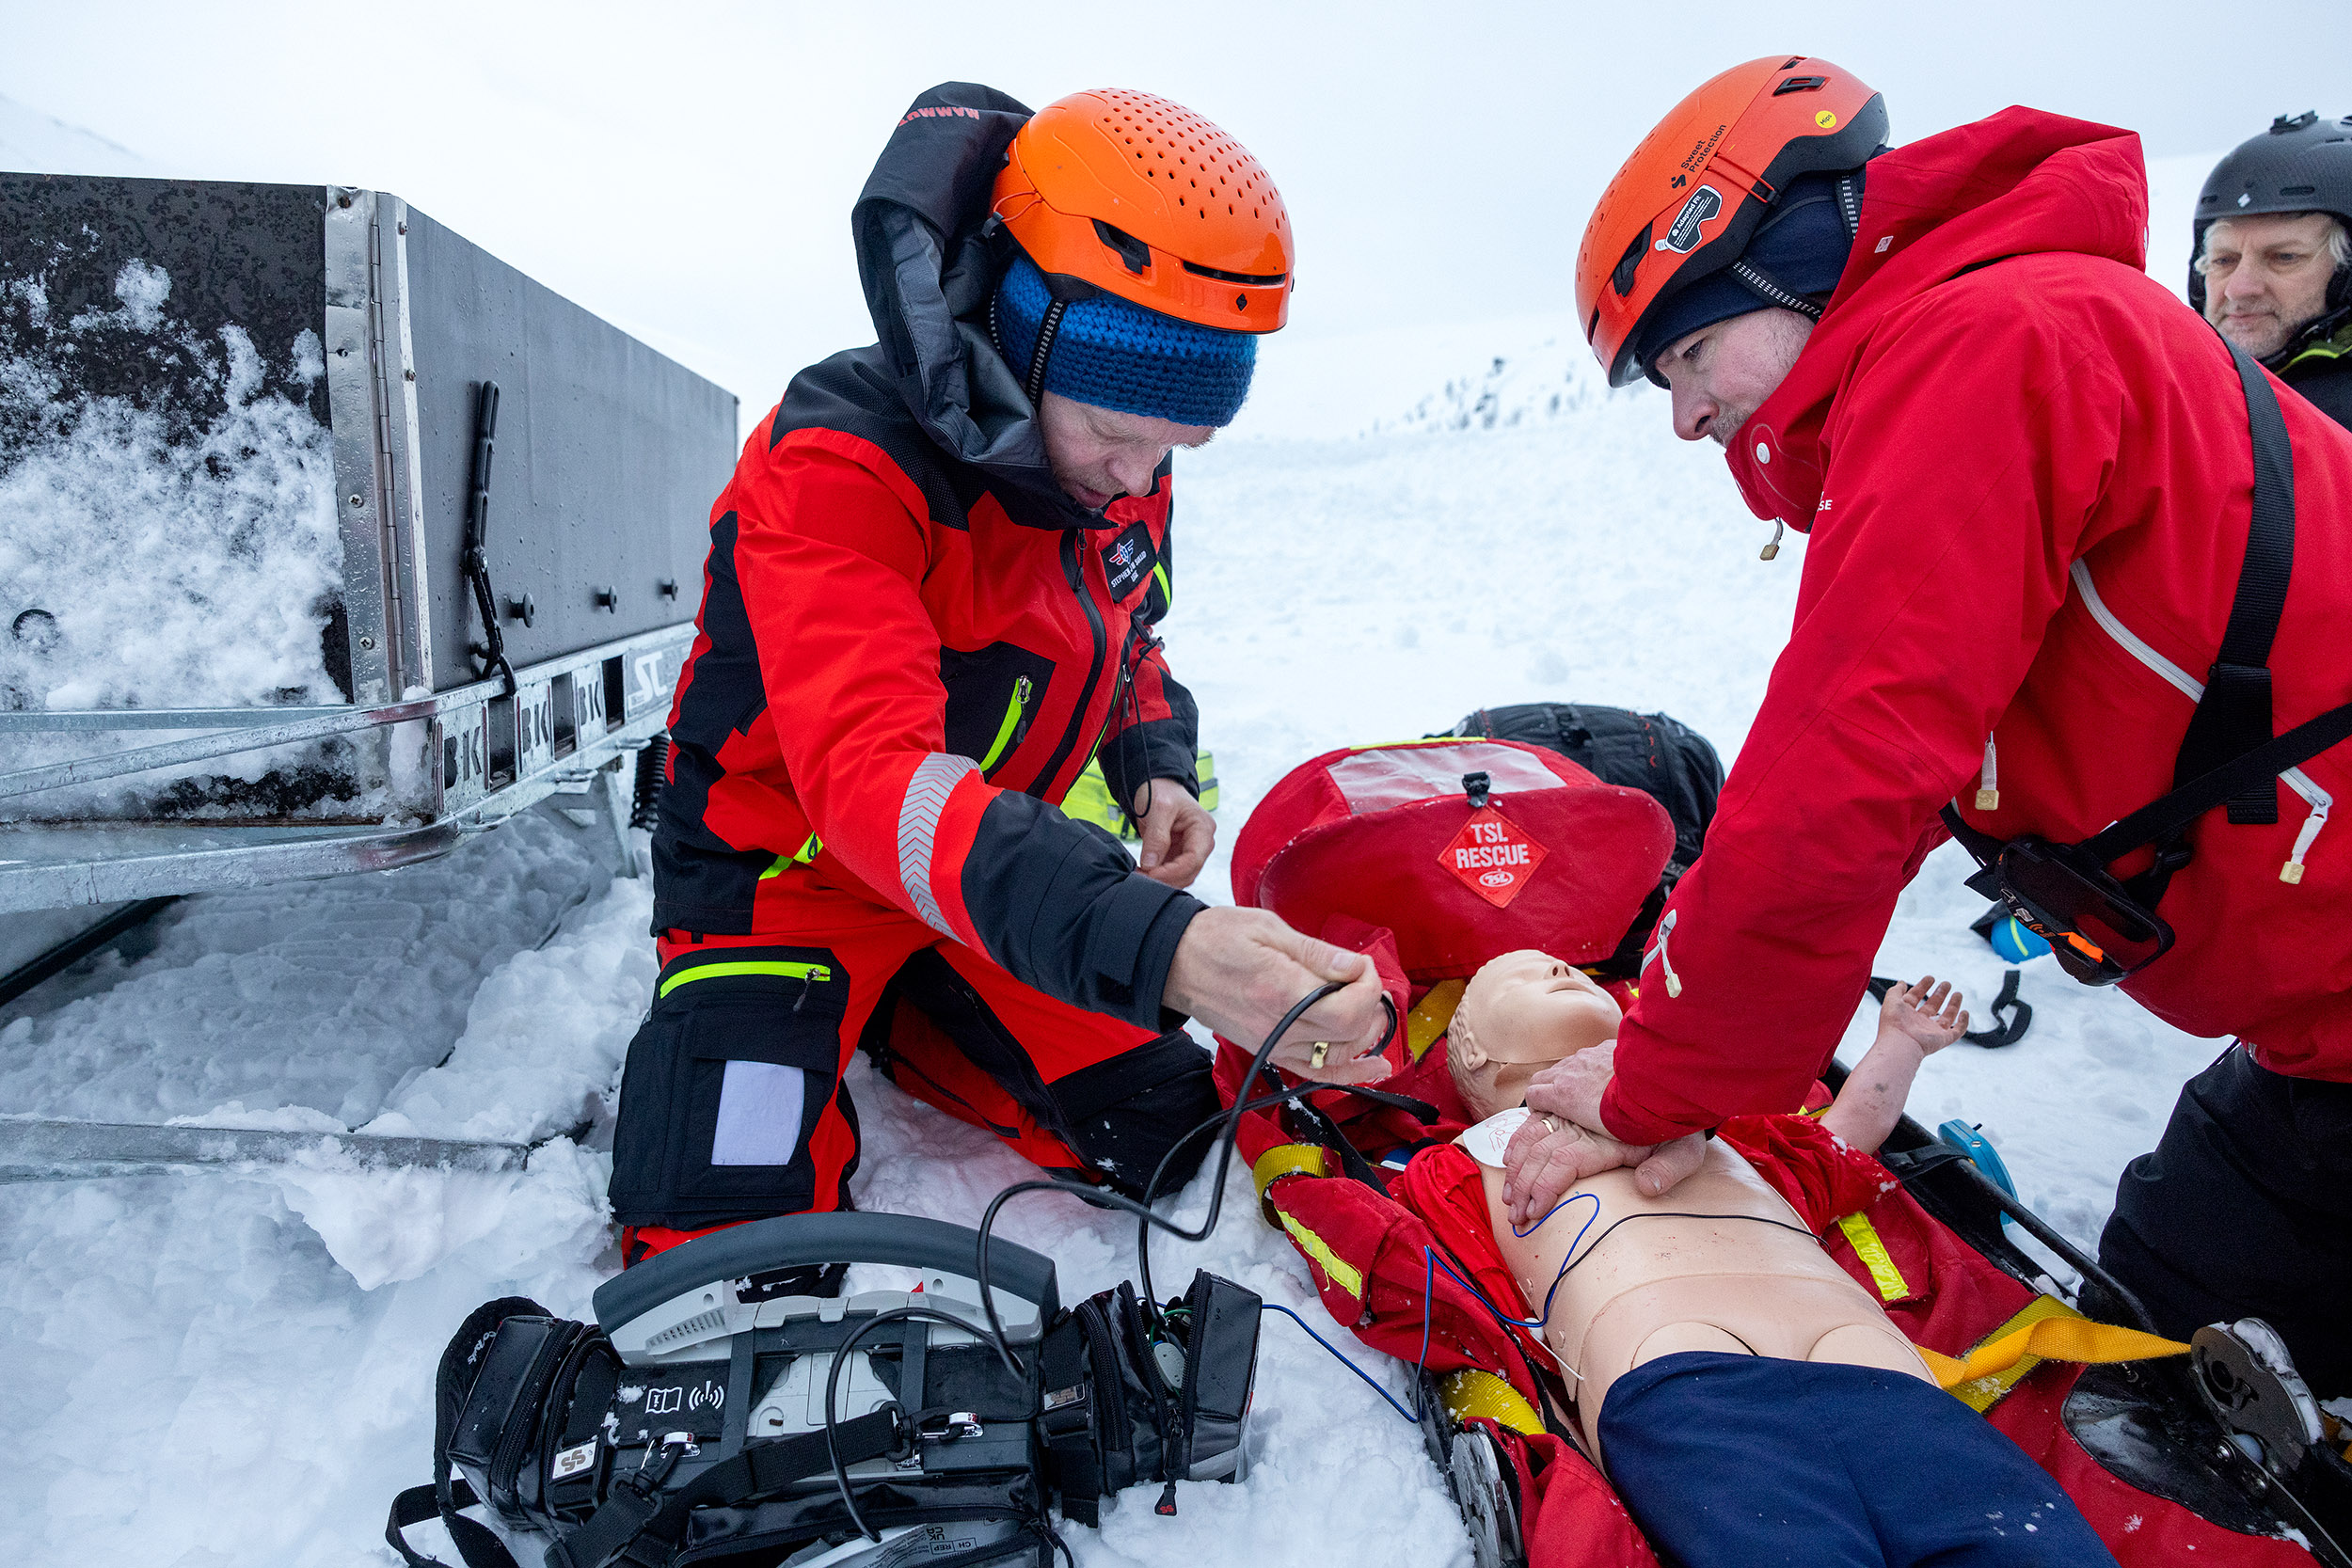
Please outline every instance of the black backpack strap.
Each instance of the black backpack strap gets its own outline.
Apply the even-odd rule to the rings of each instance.
[[[448,1568],[437,1560],[418,1552],[405,1541],[405,1528],[437,1516],[441,1518],[468,1568],[517,1568],[515,1560],[491,1529],[454,1512],[478,1503],[468,1481],[461,1477],[449,1483],[450,1511],[444,1512],[439,1482],[408,1487],[395,1497],[388,1522],[386,1540],[410,1568]]]
[[[2291,578],[2295,539],[2293,452],[2276,396],[2262,368],[2238,345],[2225,339],[2240,376],[2251,435],[2254,470],[2252,511],[2245,555],[2223,640],[2176,761],[2175,788],[2186,784],[2269,740],[2273,734],[2272,677],[2267,665]],[[2228,820],[2233,824],[2269,825],[2278,821],[2277,778],[2264,775],[2230,798]]]
[[[2352,736],[2352,702],[2321,714],[2131,814],[2083,842],[2080,847],[2105,864],[2144,845],[2179,834],[2199,816],[2262,784]],[[2141,894],[2136,879],[2132,891],[2153,909],[2154,900]]]
[[[551,1544],[545,1558],[547,1568],[600,1568],[611,1562],[666,1564],[684,1537],[689,1514],[699,1506],[739,1503],[832,1470],[834,1451],[823,1430],[779,1441],[756,1443],[702,1472],[683,1487],[665,1495],[659,1488],[668,1466],[658,1465],[617,1480],[605,1504],[584,1523]],[[833,1430],[843,1467],[899,1452],[906,1439],[899,1408],[895,1404],[840,1423]]]

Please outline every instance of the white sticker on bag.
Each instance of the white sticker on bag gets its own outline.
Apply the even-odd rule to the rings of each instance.
[[[586,1442],[560,1451],[553,1458],[551,1471],[553,1480],[560,1481],[594,1466],[598,1448],[597,1439],[592,1438]]]

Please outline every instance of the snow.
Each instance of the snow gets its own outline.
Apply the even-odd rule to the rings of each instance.
[[[389,1564],[380,1522],[392,1492],[428,1478],[434,1364],[459,1318],[485,1298],[516,1292],[579,1318],[617,1262],[602,1208],[618,1062],[652,990],[648,884],[612,874],[610,834],[537,810],[428,865],[176,905],[145,958],[101,957],[0,1013],[0,1106],[18,1113],[551,1140],[517,1173],[370,1172],[321,1158],[282,1168],[0,1188],[13,1265],[0,1279],[0,1362],[41,1441],[21,1445],[0,1487],[0,1560],[177,1567]],[[1330,747],[1438,730],[1477,705],[1551,698],[1666,710],[1736,752],[1788,626],[1804,545],[1792,536],[1774,563],[1713,451],[1674,442],[1657,392],[1600,389],[1565,319],[1275,345],[1238,430],[1184,463],[1183,552],[1168,646],[1200,701],[1222,782],[1221,845],[1200,891],[1225,898],[1229,847],[1251,807],[1291,765]],[[1136,1495],[1068,1539],[1089,1568],[1189,1568],[1248,1551],[1259,1562],[1459,1565],[1470,1560],[1456,1514],[1413,1429],[1288,1323],[1266,1321],[1246,1484],[1184,1483],[1173,1520]],[[1955,1045],[1929,1060],[1911,1102],[1917,1117],[1981,1121],[2031,1203],[2077,1242],[2093,1242],[2122,1164],[2152,1143],[2178,1085],[2217,1048],[2169,1030],[2118,994],[2073,986],[2042,959],[2025,972],[2034,1030],[2007,1051]],[[990,1196],[1031,1169],[988,1136],[909,1101],[857,1061],[847,1074],[867,1137],[854,1195],[863,1207],[976,1223]],[[1945,852],[1900,900],[1878,969],[1909,977],[1930,970],[1988,998],[2002,968],[1966,926],[1979,906]],[[1326,1325],[1302,1261],[1259,1217],[1245,1172],[1234,1172],[1220,1229],[1204,1244],[1153,1243],[1163,1291],[1208,1266]],[[1052,1195],[1009,1205],[1001,1232],[1055,1257],[1067,1300],[1132,1275],[1133,1227]],[[1406,1393],[1402,1368],[1333,1333],[1391,1392]],[[1211,1201],[1205,1176],[1169,1207],[1191,1225]],[[869,1269],[853,1289],[904,1283]]]

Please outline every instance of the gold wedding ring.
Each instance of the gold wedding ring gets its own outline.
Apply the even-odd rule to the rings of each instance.
[[[1328,1042],[1318,1041],[1313,1044],[1310,1056],[1311,1069],[1321,1069],[1326,1064],[1330,1048]]]
[[[1540,1118],[1548,1132],[1555,1134],[1561,1130],[1560,1126],[1552,1117],[1546,1115]]]

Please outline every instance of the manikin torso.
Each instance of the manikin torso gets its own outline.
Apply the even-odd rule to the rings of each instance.
[[[1702,1167],[1659,1199],[1639,1193],[1631,1169],[1615,1169],[1584,1180],[1524,1237],[1515,1234],[1502,1196],[1502,1150],[1527,1110],[1505,1110],[1470,1129],[1458,1141],[1481,1166],[1496,1242],[1533,1317],[1551,1306],[1541,1333],[1567,1385],[1589,1451],[1599,1461],[1598,1418],[1609,1388],[1620,1376],[1645,1362],[1680,1352],[1708,1351],[1884,1368],[1932,1382],[1919,1355],[1867,1292],[1828,1257],[1801,1218],[1739,1153],[1720,1141],[1709,1141]],[[1578,1263],[1562,1276],[1572,1252]]]

